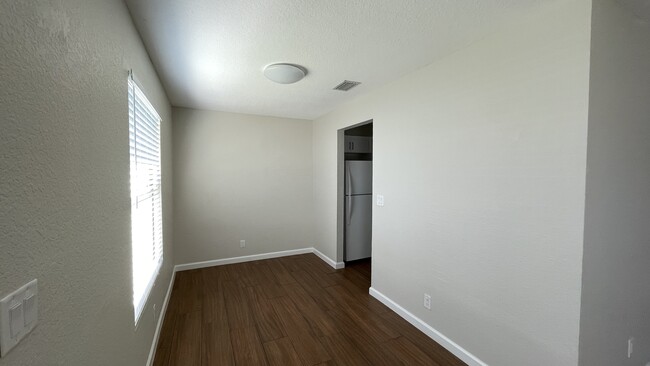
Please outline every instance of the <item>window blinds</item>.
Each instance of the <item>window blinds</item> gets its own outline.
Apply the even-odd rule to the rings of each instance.
[[[163,256],[162,227],[161,176],[160,123],[160,118],[146,97],[130,77],[128,82],[130,169],[131,213],[133,283],[133,301],[136,324],[144,307],[161,265]]]

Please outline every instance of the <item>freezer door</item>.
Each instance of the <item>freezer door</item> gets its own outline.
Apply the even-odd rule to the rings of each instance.
[[[345,192],[346,195],[366,194],[372,194],[372,161],[366,161],[350,160],[345,162],[346,173]]]
[[[350,196],[346,197],[346,219],[345,242],[345,260],[349,261],[371,257],[372,227],[372,195],[358,195],[356,196]]]

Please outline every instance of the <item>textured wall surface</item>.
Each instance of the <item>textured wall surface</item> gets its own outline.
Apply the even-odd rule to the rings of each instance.
[[[0,365],[108,365],[143,365],[146,361],[155,325],[152,303],[161,304],[171,275],[171,171],[170,128],[171,108],[122,1],[92,0],[0,1],[0,297],[34,278],[39,280],[39,323],[36,329],[4,358],[0,359]],[[137,330],[133,321],[131,265],[127,87],[127,72],[133,69],[141,85],[163,119],[163,171],[165,263]]]
[[[650,216],[650,23],[638,19],[628,10],[610,0],[596,0],[593,7],[588,152],[586,192],[584,263],[580,336],[580,366],[645,365],[650,359],[650,229],[648,222]],[[634,354],[627,359],[627,342],[629,337],[635,337]]]
[[[373,206],[373,286],[377,289],[490,365],[509,366],[577,366],[584,212],[590,32],[590,0],[553,2],[505,26],[500,32],[344,106],[314,122],[315,247],[332,258],[336,258],[337,129],[371,119],[374,123],[374,192],[385,195],[385,207]],[[432,312],[421,305],[424,292],[432,294]]]
[[[308,247],[312,247],[312,159],[311,122],[301,120],[174,108],[173,125],[174,162],[175,256],[176,263],[187,263]],[[246,248],[240,248],[239,240],[246,240]]]

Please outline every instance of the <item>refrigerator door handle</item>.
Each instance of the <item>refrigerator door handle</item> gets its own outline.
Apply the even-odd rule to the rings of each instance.
[[[347,225],[350,225],[351,221],[352,201],[352,178],[349,164],[346,164],[346,172],[347,194],[346,193],[347,200],[347,204],[345,209],[346,213]]]
[[[346,164],[346,175],[347,191],[347,195],[351,195],[352,193],[352,178],[350,168],[348,164]]]
[[[348,227],[351,223],[352,205],[352,196],[350,195],[347,196],[348,202],[346,210],[347,223]]]

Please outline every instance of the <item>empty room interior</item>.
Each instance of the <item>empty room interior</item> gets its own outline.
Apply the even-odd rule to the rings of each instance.
[[[374,1],[252,0],[0,0],[0,366],[229,365],[650,366],[650,0],[380,0]]]

